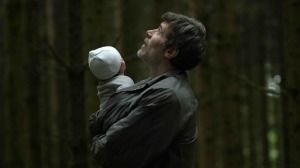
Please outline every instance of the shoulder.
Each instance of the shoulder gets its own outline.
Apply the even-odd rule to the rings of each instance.
[[[151,86],[149,87],[156,91],[169,96],[174,101],[180,102],[181,105],[186,106],[193,106],[193,107],[197,106],[197,100],[191,87],[186,73],[181,73],[176,75],[170,76],[161,80],[157,82]]]
[[[180,75],[175,75],[177,76],[168,76],[160,79],[153,83],[149,82],[149,87],[144,91],[143,96],[147,96],[151,95],[154,98],[160,101],[163,100],[171,100],[177,102],[179,99],[180,93],[178,92],[186,92],[184,91],[188,88],[184,88],[189,86],[188,85],[184,85],[182,84],[187,82],[185,78]]]
[[[182,73],[176,74],[167,76],[164,78],[155,83],[150,87],[155,88],[161,88],[173,91],[174,92],[180,91],[188,89],[189,91],[190,87],[190,86],[188,78],[186,73],[184,72]]]

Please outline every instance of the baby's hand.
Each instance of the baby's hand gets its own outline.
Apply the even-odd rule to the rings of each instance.
[[[126,69],[126,65],[124,60],[122,60],[121,63],[120,72],[119,70],[119,75],[124,75],[124,73]]]

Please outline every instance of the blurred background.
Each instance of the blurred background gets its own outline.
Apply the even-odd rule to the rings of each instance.
[[[144,39],[146,30],[156,28],[160,22],[160,15],[167,11],[177,12],[199,19],[207,28],[208,49],[206,58],[201,65],[188,72],[190,80],[199,101],[199,106],[197,114],[199,135],[197,141],[196,159],[195,168],[300,168],[300,162],[300,38],[300,0],[294,0],[142,0],[16,0],[0,0],[0,168],[93,168],[98,167],[93,160],[89,150],[88,129],[88,116],[99,109],[99,100],[96,94],[97,79],[90,72],[87,65],[88,52],[101,46],[115,45],[127,63],[127,74],[137,82],[147,77],[147,70],[141,60],[135,56]]]

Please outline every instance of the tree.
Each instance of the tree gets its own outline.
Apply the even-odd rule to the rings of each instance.
[[[300,82],[300,61],[299,56],[300,52],[299,43],[300,27],[300,23],[298,19],[300,16],[300,12],[299,8],[300,2],[293,0],[284,1],[283,10],[283,37],[284,41],[283,45],[284,51],[283,66],[281,70],[283,74],[283,80],[282,86],[285,92],[284,92],[282,100],[282,116],[283,120],[282,125],[284,140],[284,145],[285,149],[283,157],[285,158],[284,165],[287,168],[300,167],[300,161],[299,159],[300,155],[300,148],[299,144],[300,138],[300,105],[300,88],[299,90]]]
[[[0,61],[0,106],[0,112],[1,110],[0,117],[1,120],[0,125],[0,137],[5,137],[6,133],[6,129],[7,123],[6,124],[7,117],[5,109],[5,97],[4,99],[5,93],[4,95],[5,90],[4,86],[5,80],[5,57],[6,59],[4,52],[4,38],[1,38],[0,41],[0,56],[1,54]],[[6,140],[8,139],[4,138],[1,138],[0,141],[0,149],[2,149],[0,153],[0,167],[7,167],[5,166],[6,158]],[[3,37],[4,37],[4,26],[3,22],[4,18],[4,13],[2,12],[0,12],[0,36]],[[2,0],[0,3],[0,11],[3,11],[4,9],[4,4]]]
[[[263,4],[259,1],[241,1],[236,5],[239,26],[237,30],[239,30],[237,43],[240,69],[238,74],[241,81],[240,95],[241,107],[240,115],[241,119],[242,129],[241,128],[243,155],[244,163],[245,167],[254,167],[260,165],[265,167],[269,167],[268,154],[268,146],[266,133],[267,131],[267,119],[265,103],[265,94],[264,90],[265,80],[265,73],[264,66],[265,57],[263,49],[264,42],[260,40],[264,38],[264,27],[262,26],[264,22],[263,17]]]
[[[6,69],[6,73],[7,77],[4,82],[5,88],[5,98],[7,101],[5,106],[7,114],[7,131],[6,142],[8,142],[7,159],[8,166],[15,167],[26,167],[28,161],[29,151],[27,144],[28,142],[27,136],[28,132],[27,112],[25,102],[24,104],[26,86],[24,68],[23,70],[24,57],[20,57],[21,55],[24,56],[24,30],[22,26],[19,26],[22,24],[24,8],[23,4],[18,0],[13,0],[6,2],[5,19],[5,53],[7,60],[7,65],[9,65]],[[17,11],[14,9],[19,9]]]
[[[26,57],[28,58],[26,63],[26,67],[28,86],[28,91],[26,99],[29,117],[29,128],[30,132],[29,139],[29,145],[31,152],[31,158],[30,167],[35,168],[42,167],[42,154],[41,139],[42,135],[41,124],[41,116],[43,112],[41,110],[41,102],[44,95],[41,94],[41,62],[41,48],[39,44],[41,44],[41,29],[40,24],[41,19],[39,17],[43,15],[38,11],[43,11],[38,0],[30,0],[25,3],[26,17],[26,26],[25,30],[26,34]]]
[[[68,30],[69,34],[68,41],[68,56],[70,64],[69,78],[70,86],[70,106],[71,114],[70,112],[71,128],[71,139],[72,145],[73,163],[72,167],[77,168],[87,167],[87,136],[85,111],[84,86],[84,77],[85,67],[82,60],[82,0],[68,0]]]
[[[67,35],[67,3],[66,1],[54,0],[50,0],[48,6],[48,13],[49,17],[48,24],[48,50],[50,55],[52,59],[50,63],[50,74],[50,90],[51,116],[49,122],[51,128],[53,133],[49,140],[52,140],[53,145],[52,149],[53,155],[50,159],[50,163],[52,163],[53,167],[62,167],[66,168],[70,167],[72,162],[71,158],[70,137],[70,121],[69,117],[70,113],[69,87],[68,78],[69,78],[68,74],[70,70],[69,66],[67,64],[67,40],[68,42]]]

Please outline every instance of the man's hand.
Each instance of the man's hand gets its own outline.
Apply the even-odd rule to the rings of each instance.
[[[124,60],[122,58],[120,70],[119,73],[119,75],[124,75],[126,69],[126,65]]]

